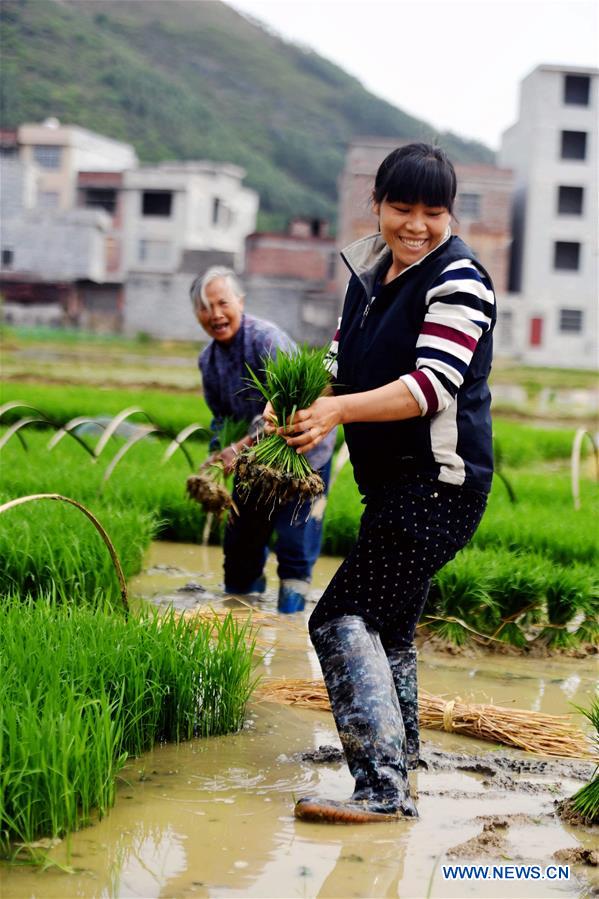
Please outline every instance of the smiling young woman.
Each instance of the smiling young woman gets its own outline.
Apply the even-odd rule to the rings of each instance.
[[[450,221],[450,213],[446,207],[429,207],[422,203],[406,204],[385,199],[381,203],[373,203],[373,209],[379,217],[380,233],[392,254],[392,261],[384,278],[384,283],[389,283],[405,269],[418,261],[438,246],[447,237]]]
[[[488,375],[490,371],[495,305],[491,279],[470,248],[449,230],[457,178],[451,163],[441,149],[420,143],[397,148],[381,164],[374,183],[373,207],[379,218],[379,233],[360,239],[341,253],[351,273],[339,329],[329,352],[329,366],[335,381],[334,396],[323,396],[294,416],[288,443],[301,452],[309,451],[336,425],[342,423],[355,477],[366,504],[356,544],[336,573],[309,620],[310,635],[319,659],[339,734],[357,788],[346,802],[315,798],[300,799],[294,813],[304,819],[350,822],[383,821],[416,815],[406,771],[417,766],[419,757],[416,652],[413,640],[432,576],[470,540],[484,512],[493,469]]]

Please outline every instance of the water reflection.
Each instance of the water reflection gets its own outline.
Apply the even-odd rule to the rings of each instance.
[[[111,895],[116,897],[139,896],[149,899],[158,899],[164,887],[171,879],[184,872],[188,866],[187,854],[183,843],[188,839],[186,835],[178,834],[169,825],[165,828],[153,828],[150,833],[137,833],[127,848],[121,848],[121,861],[114,866],[115,875],[111,882]]]

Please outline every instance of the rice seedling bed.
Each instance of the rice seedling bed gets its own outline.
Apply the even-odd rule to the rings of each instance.
[[[193,422],[197,422],[207,429],[204,435],[200,432],[195,439],[207,441],[211,414],[201,394],[198,375],[198,391],[191,393],[169,393],[152,389],[121,389],[83,386],[30,384],[5,381],[0,383],[0,405],[10,401],[18,401],[29,404],[40,410],[49,418],[62,425],[78,416],[86,415],[90,417],[113,416],[124,409],[135,406],[143,410],[151,420],[163,428],[178,432]],[[12,423],[27,414],[28,410],[16,408],[5,413],[2,419],[2,424]],[[127,420],[143,424],[148,424],[148,418],[139,414]]]
[[[120,604],[120,585],[109,552],[93,525],[76,509],[69,505],[40,501],[11,509],[0,515],[0,557],[4,560],[0,572],[0,595],[14,594],[38,596],[50,593],[57,599],[66,602],[74,600],[89,603],[107,602],[116,606]],[[144,553],[155,532],[156,518],[138,508],[94,504],[94,514],[110,536],[126,578],[140,572]]]
[[[429,612],[440,619],[431,626],[446,639],[461,642],[471,638],[470,629],[496,641],[526,648],[532,637],[550,647],[563,648],[597,639],[597,583],[592,571],[599,563],[599,547],[595,536],[599,488],[589,478],[582,481],[582,508],[573,510],[569,474],[554,461],[547,470],[541,466],[509,469],[509,478],[519,502],[512,504],[503,483],[496,478],[486,514],[470,548],[445,567],[435,580]],[[95,465],[75,441],[64,441],[50,453],[46,452],[47,433],[27,433],[28,453],[14,439],[3,449],[3,498],[43,491],[64,493],[96,510],[125,509],[148,517],[158,538],[194,542],[200,541],[206,519],[204,511],[185,497],[185,481],[189,474],[189,464],[179,451],[161,465],[164,443],[151,437],[131,448],[107,481],[102,480],[107,463],[122,442],[114,441]],[[352,546],[363,508],[348,465],[342,471],[329,497],[324,529],[323,553],[342,555]],[[65,529],[51,524],[43,525],[46,556],[60,560],[47,568],[62,571],[63,591],[68,594],[78,565],[65,562],[74,549],[62,546]],[[153,531],[150,524],[132,522],[126,527],[142,536],[127,547],[116,522],[117,543],[123,547],[130,574],[136,566],[126,558],[128,549],[138,560]],[[538,429],[509,425],[505,432],[526,443],[532,441]],[[11,586],[19,583],[19,547],[8,551],[11,562]],[[95,592],[102,577],[82,576],[87,594]],[[9,545],[8,523],[0,518],[0,545]],[[34,523],[20,540],[23,546],[34,540]],[[552,437],[543,452],[551,456],[558,451]],[[212,540],[219,540],[223,522],[213,524]],[[41,577],[40,587],[54,586],[57,578]],[[22,583],[33,589],[32,579],[23,567]],[[44,563],[39,553],[31,570]],[[93,552],[104,552],[99,542]],[[100,565],[85,564],[86,571]]]
[[[248,626],[229,618],[190,622],[169,612],[162,616],[155,610],[126,618],[102,608],[73,607],[38,598],[38,602],[4,595],[0,607],[0,856],[12,858],[27,847],[35,858],[34,841],[63,836],[105,814],[115,801],[117,777],[128,755],[138,755],[160,740],[176,741],[237,731],[243,723],[246,704],[254,686],[254,642],[248,638]]]

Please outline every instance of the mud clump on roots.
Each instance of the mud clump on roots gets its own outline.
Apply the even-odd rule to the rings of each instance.
[[[313,471],[300,478],[275,468],[263,464],[257,461],[253,453],[241,453],[237,458],[235,464],[235,470],[238,481],[238,490],[247,497],[251,492],[256,500],[268,504],[286,504],[295,500],[299,505],[307,500],[312,501],[324,493],[324,483],[320,475]]]
[[[561,800],[556,800],[554,804],[556,813],[562,820],[571,825],[581,827],[596,825],[596,820],[593,820],[590,816],[586,816],[576,809],[571,797]]]
[[[195,474],[188,477],[186,483],[187,495],[192,499],[201,504],[206,511],[219,515],[226,511],[232,507],[232,499],[228,491],[209,476],[205,474]]]

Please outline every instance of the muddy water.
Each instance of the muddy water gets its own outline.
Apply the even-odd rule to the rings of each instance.
[[[425,731],[425,755],[431,767],[411,775],[421,817],[416,821],[349,827],[334,827],[295,821],[292,815],[294,798],[310,791],[340,799],[351,791],[352,782],[344,764],[304,761],[299,755],[325,744],[339,746],[330,714],[253,702],[244,731],[235,735],[160,747],[126,766],[114,810],[102,821],[70,839],[70,873],[55,867],[42,872],[0,867],[1,899],[92,897],[301,897],[538,897],[587,895],[598,884],[596,868],[571,866],[569,881],[450,881],[443,878],[442,864],[557,864],[552,853],[562,849],[598,846],[598,831],[574,829],[563,824],[553,815],[554,799],[573,794],[589,766],[556,762],[544,769],[493,768],[503,760],[531,758],[456,735]],[[423,651],[420,660],[421,685],[432,692],[555,713],[569,711],[571,701],[588,704],[598,673],[589,660],[535,660],[488,656],[473,659],[440,655]],[[146,571],[131,587],[153,601],[168,598],[183,608],[215,601],[220,583],[220,554],[218,550],[156,543],[148,558]],[[272,645],[265,668],[266,675],[314,678],[320,673],[306,636],[304,615],[285,617],[266,634]],[[339,560],[324,559],[315,572],[314,599],[332,573]],[[269,591],[264,608],[273,607],[277,577],[269,561]],[[68,847],[63,843],[49,854],[57,863],[66,863]]]

